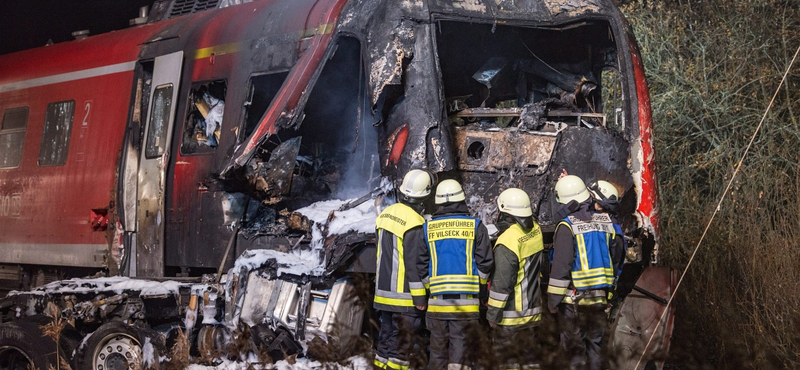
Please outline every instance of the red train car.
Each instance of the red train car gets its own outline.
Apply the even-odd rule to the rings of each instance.
[[[658,298],[669,294],[675,281],[669,270],[649,267],[657,261],[658,212],[649,99],[639,52],[625,20],[611,1],[369,0],[156,0],[145,25],[0,57],[0,270],[4,284],[18,290],[54,279],[102,271],[133,277],[196,277],[233,266],[234,256],[251,249],[310,250],[321,255],[324,270],[374,271],[374,239],[357,225],[332,228],[336,213],[355,207],[359,202],[343,202],[316,228],[307,208],[324,201],[374,198],[411,168],[426,168],[463,182],[472,211],[490,225],[494,217],[493,198],[508,186],[520,187],[530,193],[538,219],[551,238],[556,204],[552,189],[562,168],[585,179],[610,180],[622,193],[621,222],[631,245],[620,291],[628,298],[618,315],[616,336],[632,336],[629,326],[658,331],[665,342],[651,354],[665,352],[672,326],[658,330],[653,322],[638,322],[631,309],[659,315],[663,308]]]

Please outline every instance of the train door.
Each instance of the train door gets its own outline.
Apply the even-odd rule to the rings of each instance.
[[[138,196],[136,216],[137,224],[136,253],[136,276],[145,277],[156,277],[164,275],[164,259],[165,189],[171,142],[184,52],[180,51],[155,58],[150,94],[149,113],[146,123],[138,172]]]

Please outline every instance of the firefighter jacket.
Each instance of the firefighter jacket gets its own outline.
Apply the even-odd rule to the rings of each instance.
[[[541,262],[544,247],[542,233],[538,223],[534,222],[533,227],[526,231],[516,222],[500,235],[495,245],[494,252],[495,269],[492,276],[488,302],[487,319],[503,326],[535,325],[540,321],[542,313],[540,280]]]
[[[421,227],[424,223],[424,218],[412,208],[402,203],[397,203],[385,209],[378,217],[376,221],[377,233],[377,259],[376,284],[374,302],[374,308],[385,311],[400,312],[410,312],[415,310],[410,288],[408,276],[417,275],[415,261],[416,253],[412,250],[408,250],[404,242],[408,238],[422,238]]]
[[[479,318],[479,292],[485,284],[493,265],[493,257],[486,227],[477,219],[467,216],[468,210],[464,202],[442,204],[429,222],[424,225],[424,237],[426,248],[422,249],[417,260],[420,283],[429,289],[430,298],[427,302],[427,317],[448,320]]]
[[[605,305],[609,294],[614,288],[619,258],[624,258],[623,234],[620,226],[612,221],[609,215],[604,213],[594,213],[589,210],[590,202],[581,203],[580,209],[564,218],[557,226],[554,237],[552,264],[548,289],[548,306],[554,309],[561,302],[588,306],[595,305]]]

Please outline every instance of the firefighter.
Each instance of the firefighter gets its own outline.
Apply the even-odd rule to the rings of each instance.
[[[612,261],[616,270],[616,275],[614,288],[609,291],[608,299],[610,303],[615,294],[616,284],[623,269],[625,252],[627,248],[622,230],[617,218],[620,205],[619,200],[620,196],[616,187],[608,181],[599,180],[591,183],[588,187],[593,199],[595,212],[598,213],[608,214],[611,218],[614,224],[615,230],[621,237],[621,243],[615,243],[612,250],[610,250]]]
[[[573,175],[567,175],[558,180],[555,189],[557,202],[563,205],[559,212],[563,218],[556,227],[554,237],[552,263],[547,293],[549,310],[556,315],[559,331],[561,348],[571,369],[583,369],[600,370],[602,365],[601,343],[607,321],[605,310],[607,305],[607,296],[613,288],[615,280],[615,270],[610,251],[617,249],[623,243],[621,230],[612,221],[608,214],[594,212],[592,196],[581,179]]]
[[[416,276],[415,256],[419,254],[412,250],[413,243],[403,243],[411,239],[423,240],[422,229],[425,219],[421,216],[423,203],[431,191],[433,180],[432,175],[426,171],[416,169],[408,172],[404,177],[397,196],[399,202],[387,207],[378,217],[376,221],[377,245],[377,265],[374,304],[374,309],[381,311],[379,339],[374,363],[377,367],[385,369],[408,369],[408,350],[413,344],[408,335],[415,333],[420,329],[423,313],[415,307],[412,298],[412,289],[407,276]]]
[[[487,315],[487,320],[492,328],[495,347],[506,369],[538,369],[538,352],[535,328],[540,323],[542,310],[541,298],[540,275],[544,245],[541,229],[533,217],[529,196],[523,190],[516,188],[509,188],[500,193],[497,199],[499,213],[496,225],[501,233],[495,244],[493,253],[495,266],[490,285]]]
[[[467,345],[467,333],[478,326],[480,317],[479,304],[479,293],[483,291],[493,264],[493,256],[486,227],[477,219],[470,217],[462,187],[456,180],[443,180],[437,187],[435,195],[436,210],[431,220],[424,224],[424,242],[428,248],[421,248],[417,260],[418,278],[431,291],[427,304],[426,322],[430,333],[430,344],[429,369],[445,369],[450,368],[471,369]],[[423,303],[423,297],[415,297],[417,303]]]

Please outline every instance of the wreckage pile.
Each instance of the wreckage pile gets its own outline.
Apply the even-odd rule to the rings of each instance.
[[[640,44],[650,86],[656,131],[662,214],[662,257],[676,267],[683,269],[741,155],[771,99],[800,42],[800,12],[796,2],[727,0],[711,2],[633,2],[622,9],[633,25]],[[689,370],[708,364],[720,369],[769,369],[800,368],[800,301],[794,298],[800,296],[800,250],[796,247],[800,220],[797,204],[800,185],[800,158],[796,149],[800,146],[800,66],[795,62],[732,188],[715,219],[680,290],[677,303],[683,315],[677,323],[671,356]]]

